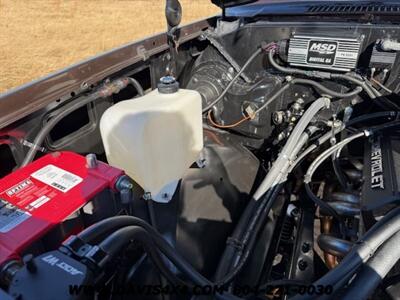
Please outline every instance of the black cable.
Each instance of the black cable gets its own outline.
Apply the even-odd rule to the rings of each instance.
[[[262,205],[263,199],[256,201],[253,198],[248,204],[240,217],[239,221],[236,226],[231,236],[228,240],[226,247],[220,259],[215,275],[216,281],[223,281],[224,276],[228,273],[231,266],[233,258],[237,252],[239,250],[244,248],[243,241],[243,237],[249,224],[250,220],[256,211],[258,207]],[[271,190],[268,190],[266,195],[262,198],[267,198],[270,196]]]
[[[345,294],[342,299],[347,300],[356,299],[362,300],[367,299],[371,295],[393,267],[400,259],[400,252],[398,246],[400,242],[400,232],[397,232],[377,250],[373,257],[367,263],[363,265],[361,270],[357,275],[355,279],[353,279]],[[364,284],[368,281],[368,285]]]
[[[276,51],[270,51],[268,56],[270,64],[276,69],[283,73],[293,75],[301,75],[309,77],[320,78],[325,78],[329,79],[330,77],[330,72],[313,71],[298,69],[293,68],[289,67],[285,67],[277,63],[274,58],[275,52]]]
[[[334,97],[343,98],[354,96],[361,92],[364,89],[371,99],[375,99],[376,96],[372,88],[363,80],[358,79],[352,76],[345,74],[340,74],[328,72],[315,71],[311,71],[292,68],[279,65],[274,59],[275,51],[270,51],[268,56],[270,64],[276,69],[286,74],[297,75],[302,75],[307,77],[325,79],[338,79],[353,83],[359,86],[351,92],[344,94],[347,96],[343,96],[338,93],[328,89],[321,85],[315,85],[315,82],[312,84],[316,87],[326,93]]]
[[[337,98],[346,98],[353,97],[357,95],[363,90],[360,86],[351,91],[346,93],[342,93],[338,92],[332,90],[313,80],[307,79],[296,78],[291,81],[289,81],[293,84],[301,84],[310,85],[314,87],[324,93],[330,96]]]
[[[267,217],[283,185],[281,184],[274,187],[270,190],[271,192],[266,194],[265,198],[258,200],[263,202],[255,211],[254,216],[251,221],[246,228],[246,229],[241,240],[241,248],[236,248],[232,255],[232,259],[225,258],[226,261],[231,263],[228,267],[223,277],[218,282],[219,285],[225,285],[229,283],[241,272],[243,268],[246,264],[251,253],[254,249],[257,240],[258,234],[265,223]],[[220,264],[223,263],[221,259]]]
[[[357,87],[353,90],[347,93],[342,93],[334,91],[313,80],[296,78],[292,79],[285,84],[274,94],[261,106],[255,110],[254,115],[258,113],[279,97],[280,95],[290,87],[297,84],[309,85],[313,87],[320,92],[324,93],[329,96],[336,98],[345,98],[352,97],[358,94],[362,91],[362,87]]]
[[[175,285],[186,286],[192,289],[193,285],[185,282],[177,277],[165,264],[150,235],[144,228],[137,226],[127,226],[119,229],[115,232],[109,236],[99,244],[99,247],[108,254],[107,260],[109,261],[119,254],[123,248],[133,241],[139,242],[154,263],[160,271],[168,280],[171,284]]]
[[[375,94],[374,89],[367,84],[364,80],[358,79],[352,76],[345,74],[332,73],[330,78],[333,79],[337,79],[342,80],[353,83],[357,85],[363,89],[368,95],[371,99],[374,99],[379,95]]]
[[[263,200],[256,201],[255,202],[253,198],[248,204],[245,209],[240,218],[231,236],[228,240],[226,247],[220,259],[215,276],[217,281],[223,280],[223,278],[228,272],[232,262],[233,257],[238,249],[243,249],[244,247],[242,240],[248,226],[250,220],[259,206],[263,204]],[[267,193],[266,198],[270,196],[268,193],[272,193],[270,189]]]
[[[146,230],[151,236],[154,242],[161,252],[165,256],[184,274],[197,285],[206,286],[214,286],[214,283],[210,281],[198,272],[183,258],[176,251],[153,227],[143,220],[132,216],[117,216],[106,219],[94,224],[80,232],[77,236],[79,238],[84,242],[89,244],[101,237],[119,228],[129,226],[139,226]],[[222,295],[219,294],[215,297],[222,299],[239,299],[232,295],[223,293]]]
[[[346,93],[336,92],[313,80],[307,79],[296,78],[289,81],[284,85],[261,106],[256,109],[253,115],[255,115],[265,108],[276,99],[286,90],[292,85],[299,84],[309,85],[313,87],[321,93],[323,93],[331,97],[338,98],[347,98],[356,96],[365,89],[372,99],[375,97],[374,93],[370,91],[368,86],[365,82],[352,77],[353,76],[338,74],[334,74],[339,76],[335,78],[345,79],[360,86]],[[306,71],[298,69],[286,68],[277,64],[274,60],[273,56],[275,52],[272,48],[269,51],[269,59],[272,65],[277,69],[288,74],[299,74],[311,77],[316,77],[320,78],[322,74],[326,74],[322,78],[330,79],[332,74],[327,72],[313,71]],[[201,110],[204,114],[208,111],[224,97],[227,92],[244,70],[254,59],[257,55],[261,53],[263,49],[260,48],[251,56],[236,76],[231,81],[221,94],[211,103]]]
[[[133,86],[134,86],[139,96],[144,96],[144,90],[140,83],[135,79],[131,77],[127,77],[128,82]]]

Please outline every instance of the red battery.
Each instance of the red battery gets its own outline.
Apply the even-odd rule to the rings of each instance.
[[[11,259],[18,259],[27,248],[31,248],[62,224],[78,217],[70,218],[93,199],[106,190],[114,190],[116,181],[124,174],[121,170],[112,167],[100,161],[97,166],[90,168],[86,167],[86,158],[77,154],[69,152],[56,152],[44,156],[25,167],[18,170],[0,180],[0,265]],[[64,235],[59,238],[63,239],[75,232],[66,232],[62,230]],[[77,231],[75,222],[70,231]]]

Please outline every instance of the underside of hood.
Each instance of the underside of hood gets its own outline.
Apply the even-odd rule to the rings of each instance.
[[[214,4],[222,8],[224,8],[238,6],[255,2],[258,0],[211,0],[213,4]]]

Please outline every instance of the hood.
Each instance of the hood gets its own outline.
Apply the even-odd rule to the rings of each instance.
[[[224,7],[226,8],[231,7],[238,6],[251,3],[258,1],[259,0],[211,0],[212,3],[222,8]]]

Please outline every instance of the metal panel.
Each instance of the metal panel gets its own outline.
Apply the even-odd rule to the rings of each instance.
[[[131,65],[147,59],[152,56],[161,52],[168,50],[167,37],[165,32],[112,50],[66,68],[24,85],[10,90],[6,93],[0,94],[0,129],[42,108],[56,100],[66,96],[72,92],[79,93],[101,80]],[[197,37],[215,21],[215,17],[196,22],[183,27],[179,31],[179,43],[182,44]]]

